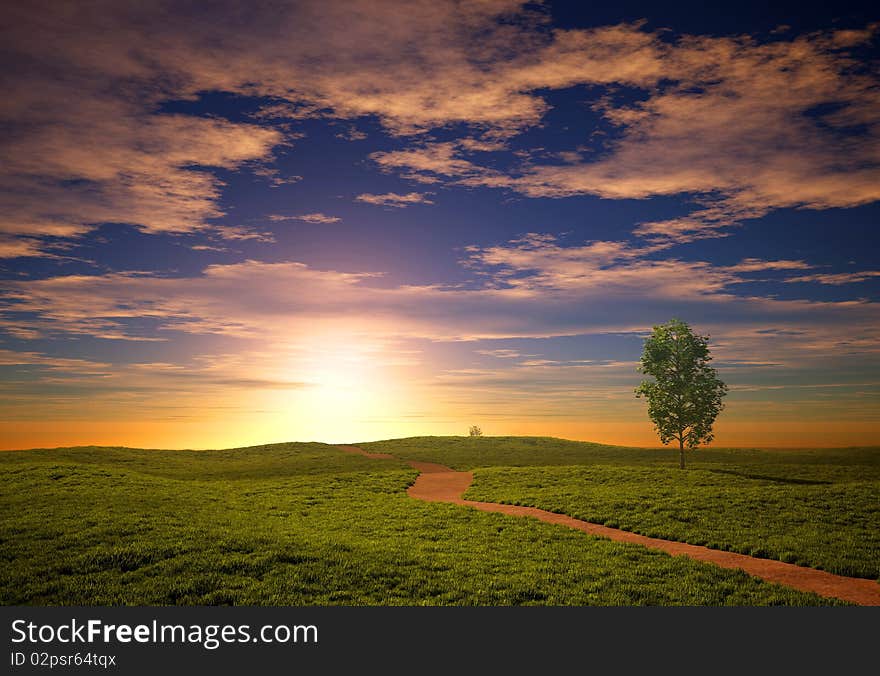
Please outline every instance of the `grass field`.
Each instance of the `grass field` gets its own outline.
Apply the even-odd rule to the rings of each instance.
[[[0,601],[3,605],[234,604],[265,605],[534,605],[828,605],[832,601],[763,582],[745,574],[598,538],[537,521],[480,512],[465,507],[414,501],[404,493],[417,474],[402,462],[371,460],[319,444],[283,444],[225,451],[155,451],[91,448],[0,453]],[[529,454],[485,438],[476,451],[502,460]],[[414,453],[436,452],[438,461],[451,461],[443,444],[433,440],[410,445]],[[467,444],[456,446],[457,463],[466,462]],[[572,451],[560,443],[559,460]],[[489,466],[481,455],[475,464]]]
[[[654,537],[671,539],[819,568],[840,574],[877,579],[880,575],[880,447],[865,448],[784,450],[728,449],[700,450],[689,455],[689,468],[683,472],[677,469],[677,450],[634,449],[541,438],[447,438],[399,440],[363,445],[366,449],[393,452],[400,457],[445,463],[459,469],[474,469],[474,484],[466,495],[469,499],[533,506]]]

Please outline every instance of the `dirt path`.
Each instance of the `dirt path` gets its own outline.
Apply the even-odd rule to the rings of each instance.
[[[833,597],[861,605],[880,606],[880,584],[873,580],[849,577],[768,559],[761,559],[742,554],[712,549],[695,545],[645,536],[580,520],[569,516],[530,507],[466,500],[461,497],[471,484],[474,476],[471,472],[457,471],[436,463],[408,461],[409,465],[420,471],[417,481],[407,490],[409,497],[430,502],[443,502],[468,506],[482,511],[534,518],[550,523],[566,526],[593,535],[621,542],[632,543],[728,568],[742,570],[751,575],[803,591],[811,592],[827,597]],[[337,446],[342,450],[378,459],[395,459],[393,455],[381,453],[369,453],[355,446]]]

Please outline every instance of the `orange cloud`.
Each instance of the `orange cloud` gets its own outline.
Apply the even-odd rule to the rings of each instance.
[[[823,273],[793,277],[784,281],[791,283],[816,282],[822,284],[839,286],[840,285],[863,282],[875,277],[880,276],[880,271],[861,271],[850,273]]]
[[[590,194],[612,199],[675,195],[692,196],[702,207],[684,218],[641,224],[635,233],[655,239],[683,242],[701,236],[718,236],[741,220],[759,217],[774,209],[789,207],[820,209],[857,206],[880,199],[880,120],[876,78],[855,68],[852,56],[843,48],[874,39],[876,27],[854,33],[841,42],[837,33],[815,34],[760,45],[748,37],[722,38],[685,36],[673,43],[633,26],[618,26],[588,31],[556,32],[554,42],[533,56],[533,65],[517,69],[517,63],[504,72],[510,85],[524,88],[620,83],[645,89],[647,100],[636,104],[616,104],[611,97],[602,98],[595,108],[623,134],[599,161],[569,152],[567,164],[544,165],[527,163],[507,175],[479,166],[462,156],[462,148],[451,142],[424,144],[416,148],[373,155],[373,159],[384,169],[396,169],[419,181],[445,179],[464,185],[508,188],[536,198]]]
[[[799,270],[811,268],[812,266],[801,260],[782,260],[768,261],[752,258],[746,258],[733,266],[729,266],[725,269],[732,272],[753,272],[771,270]]]
[[[283,137],[275,130],[218,120],[169,115],[144,115],[133,106],[104,98],[84,99],[77,97],[76,101],[38,117],[25,132],[10,136],[3,145],[4,161],[0,169],[0,234],[76,236],[103,222],[128,222],[147,232],[186,232],[206,227],[206,221],[223,214],[217,203],[221,184],[212,174],[188,168],[197,165],[234,169],[249,161],[264,158]]]
[[[191,232],[221,215],[219,181],[211,174],[190,167],[252,168],[274,185],[289,181],[270,168],[273,149],[294,137],[283,121],[317,116],[344,119],[373,116],[392,134],[427,139],[398,151],[372,155],[379,167],[425,184],[446,180],[464,185],[506,188],[539,198],[591,194],[612,199],[675,195],[693,196],[702,207],[686,218],[641,224],[636,232],[652,239],[681,241],[720,234],[739,221],[782,207],[819,209],[855,206],[877,200],[880,181],[880,100],[875,76],[858,65],[851,51],[876,38],[877,27],[775,38],[762,44],[749,37],[665,36],[631,23],[580,30],[550,29],[545,12],[515,0],[452,3],[414,0],[403,13],[395,0],[357,0],[341,3],[307,0],[291,4],[221,2],[197,21],[186,20],[189,9],[180,4],[130,4],[104,0],[72,9],[61,3],[30,3],[11,8],[2,37],[12,64],[0,118],[10,131],[0,146],[0,233],[6,237],[75,236],[102,222],[129,222],[148,232]],[[646,97],[638,104],[622,102],[609,90],[594,106],[621,134],[598,160],[568,152],[564,166],[525,162],[512,173],[486,168],[465,155],[503,150],[507,139],[540,122],[548,107],[540,92],[582,85],[637,87]],[[156,112],[165,100],[195,98],[207,90],[272,98],[257,115],[263,126]],[[458,141],[438,142],[426,138],[428,130],[461,123],[468,126]],[[10,255],[34,252],[34,242],[0,249]]]
[[[280,222],[294,220],[311,223],[315,223],[326,224],[340,222],[341,218],[324,214],[319,212],[296,215],[289,215],[271,214],[267,217],[269,221]]]
[[[0,330],[64,333],[143,340],[172,339],[176,333],[214,334],[242,340],[293,341],[304,332],[344,333],[374,340],[469,340],[576,335],[607,332],[640,332],[670,316],[700,316],[719,338],[730,337],[730,359],[760,354],[791,363],[800,352],[807,361],[822,353],[834,354],[843,345],[848,355],[872,353],[880,349],[880,324],[874,304],[856,301],[836,302],[799,301],[736,295],[736,285],[750,280],[754,272],[802,270],[802,262],[746,260],[735,266],[714,266],[704,261],[652,260],[653,246],[639,248],[617,242],[594,242],[566,248],[550,236],[532,235],[501,246],[467,249],[465,263],[484,280],[481,286],[465,289],[456,286],[371,284],[378,274],[318,270],[297,262],[267,263],[252,261],[207,267],[201,275],[181,278],[129,273],[88,276],[78,275],[2,283],[6,299],[0,315]],[[157,329],[146,332],[130,324],[130,319],[151,320]],[[765,329],[789,331],[784,345]]]
[[[385,206],[398,208],[402,208],[416,204],[434,204],[428,197],[431,193],[424,193],[412,192],[404,194],[393,193],[378,194],[364,193],[357,196],[356,201],[362,202],[379,206]]]

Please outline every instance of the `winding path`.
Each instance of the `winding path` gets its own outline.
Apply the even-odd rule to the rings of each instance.
[[[429,502],[443,502],[467,506],[478,510],[539,519],[546,522],[566,526],[596,536],[607,538],[615,541],[632,543],[732,569],[740,569],[751,575],[793,588],[866,606],[880,606],[880,584],[873,580],[849,577],[787,563],[673,541],[650,537],[581,520],[565,515],[530,507],[466,500],[461,497],[474,480],[472,472],[458,471],[436,463],[406,461],[421,473],[407,492],[410,497]],[[360,454],[375,459],[396,459],[393,455],[382,453],[371,453],[354,446],[337,446],[343,451]]]

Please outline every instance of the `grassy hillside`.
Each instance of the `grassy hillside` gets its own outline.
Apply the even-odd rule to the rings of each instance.
[[[429,437],[364,444],[365,448],[395,453],[398,457],[439,462],[461,469],[475,469],[473,486],[465,496],[471,499],[534,506],[638,533],[812,566],[841,574],[871,578],[880,578],[880,447],[836,449],[771,450],[748,449],[702,449],[689,455],[689,468],[683,472],[677,469],[677,451],[618,447],[546,438],[464,437]]]
[[[828,604],[832,601],[759,581],[741,573],[604,540],[532,520],[485,513],[458,506],[422,503],[406,497],[405,490],[416,474],[402,462],[351,456],[321,444],[283,444],[243,449],[199,452],[88,448],[0,453],[0,600],[1,604],[80,605],[145,604],[357,605],[479,604],[626,605],[703,605]]]

